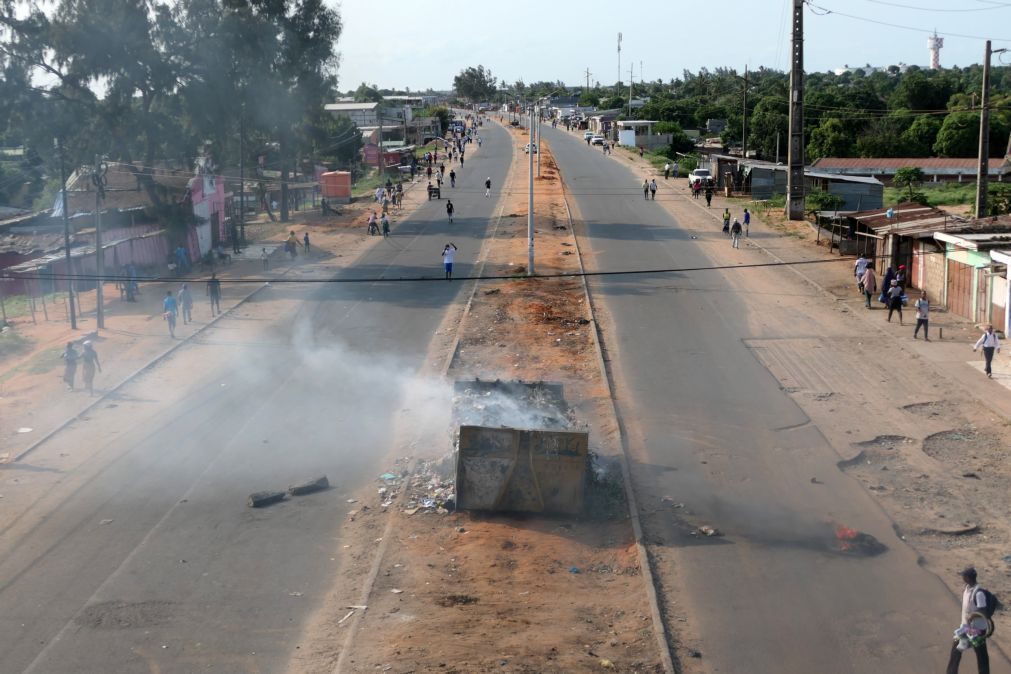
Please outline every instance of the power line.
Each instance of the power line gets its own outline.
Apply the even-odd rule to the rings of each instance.
[[[825,264],[857,260],[855,256],[842,256],[831,259],[805,260],[789,262],[776,262],[688,267],[602,271],[563,272],[548,274],[518,275],[484,275],[460,277],[453,277],[451,281],[520,281],[625,276],[639,276],[655,274],[674,274],[801,266]],[[311,285],[336,284],[446,282],[444,275],[387,278],[383,277],[360,277],[309,279],[297,279],[256,277],[223,280],[230,284],[307,284]],[[207,281],[208,277],[189,276],[171,277],[149,276],[115,276],[105,275],[104,280],[108,282],[123,282],[134,281],[150,283],[155,282],[177,283],[186,282],[198,283]],[[0,278],[39,280],[96,280],[97,276],[89,274],[13,274],[4,271]],[[944,254],[942,251],[922,251],[911,253],[919,256]],[[888,259],[893,256],[881,255],[880,259]]]
[[[968,8],[959,8],[955,9],[947,8],[935,8],[891,2],[884,0],[865,0],[869,2],[876,4],[900,8],[927,12],[946,13],[967,13],[993,10],[1011,8],[1011,3],[985,2],[991,6]]]
[[[805,3],[812,9],[812,13],[818,16],[825,16],[833,14],[851,19],[898,29],[927,34],[935,34],[950,37],[978,40],[984,40],[988,39],[999,42],[1011,42],[1011,38],[988,38],[984,36],[964,34],[951,32],[944,32],[913,27],[850,14],[817,5],[809,0],[805,0]]]

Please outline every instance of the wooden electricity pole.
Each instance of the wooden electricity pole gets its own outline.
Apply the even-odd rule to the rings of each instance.
[[[991,41],[987,40],[985,46],[985,54],[983,64],[983,78],[981,100],[977,187],[975,203],[975,218],[981,218],[987,215],[989,153],[989,100],[990,78],[990,66],[992,54],[1006,52],[1008,49],[991,50]]]

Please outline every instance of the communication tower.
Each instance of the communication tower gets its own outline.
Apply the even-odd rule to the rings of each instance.
[[[935,70],[940,69],[939,54],[940,50],[944,45],[944,38],[937,35],[935,30],[935,32],[932,36],[928,37],[928,48],[930,52],[930,69]]]

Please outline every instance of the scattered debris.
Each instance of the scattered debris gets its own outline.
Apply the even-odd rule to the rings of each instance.
[[[980,526],[976,524],[967,524],[962,527],[948,529],[924,528],[919,531],[920,535],[962,536],[972,535],[980,532]]]
[[[107,525],[113,523],[114,519],[104,519],[100,521],[100,525]]]
[[[486,295],[492,295],[499,294],[502,290],[498,288],[494,288],[494,289],[485,290],[484,293]]]
[[[303,592],[294,591],[296,592],[289,592],[288,595],[292,597],[299,597],[303,596]]]
[[[247,503],[249,507],[256,508],[265,507],[279,502],[285,499],[286,493],[282,491],[260,491],[249,495]]]
[[[580,574],[581,572],[580,568],[575,566],[569,568],[569,570],[568,570],[570,574]]]
[[[402,594],[403,592],[403,590],[395,588],[393,588],[392,590],[391,588],[391,593],[396,594]]]
[[[34,429],[30,427],[21,427],[17,429],[17,433],[22,434],[31,433]]]
[[[702,657],[702,655],[700,651],[692,649],[691,648],[688,652],[689,657],[698,659]]]
[[[294,496],[304,495],[328,489],[330,488],[330,484],[326,476],[324,475],[314,479],[305,481],[288,487],[288,494]]]
[[[615,666],[611,660],[607,659],[600,659],[600,666],[606,669],[611,669],[611,670],[615,669]]]
[[[974,479],[978,480],[981,479],[979,475],[975,472],[966,472],[962,474],[962,478]]]
[[[876,556],[886,551],[887,547],[871,535],[845,526],[838,523],[835,528],[835,539],[837,551],[845,554],[857,556]]]
[[[703,525],[690,532],[690,535],[695,536],[715,537],[722,536],[721,532],[715,528],[707,525]]]

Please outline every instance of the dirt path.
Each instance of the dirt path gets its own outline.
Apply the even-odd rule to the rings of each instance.
[[[448,317],[445,325],[459,337],[455,344],[435,344],[450,379],[494,378],[561,382],[576,425],[589,430],[591,450],[597,454],[601,480],[611,491],[598,499],[592,516],[584,518],[529,517],[451,513],[437,506],[453,491],[451,441],[445,431],[401,447],[399,453],[414,456],[391,462],[389,475],[362,492],[362,505],[347,526],[356,553],[342,570],[337,586],[307,635],[307,650],[292,663],[291,671],[490,672],[663,671],[632,531],[625,514],[616,459],[621,448],[600,368],[582,282],[569,279],[525,280],[527,253],[525,180],[525,156],[520,153],[511,173],[501,218],[482,250],[483,275],[516,278],[478,282],[466,315]],[[548,147],[543,147],[542,176],[537,183],[537,272],[544,273],[580,270],[556,169]],[[415,458],[423,461],[416,477],[405,480],[401,475]],[[360,590],[372,572],[374,585],[363,597]],[[527,142],[520,131],[513,131],[517,147]],[[432,507],[418,506],[431,497]],[[351,646],[344,650],[351,629]]]

